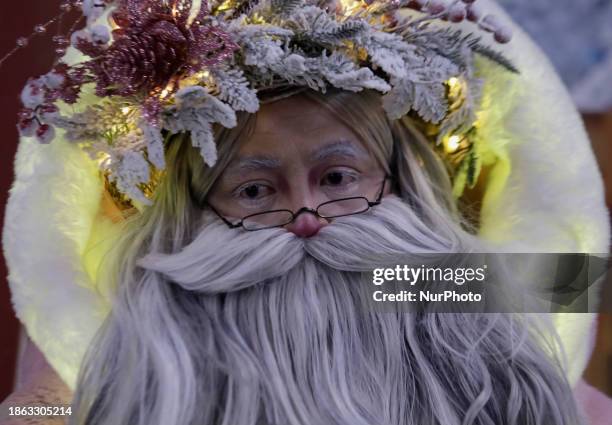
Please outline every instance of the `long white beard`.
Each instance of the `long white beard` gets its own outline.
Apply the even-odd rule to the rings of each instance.
[[[195,424],[262,425],[335,424],[341,425],[402,424],[578,424],[570,391],[556,365],[533,340],[524,322],[510,315],[426,314],[377,313],[366,309],[362,291],[356,289],[366,271],[404,261],[408,255],[476,250],[477,240],[451,224],[430,230],[403,201],[390,196],[368,213],[336,219],[312,238],[302,239],[282,229],[249,232],[229,229],[217,219],[208,220],[195,240],[177,254],[150,254],[137,263],[144,269],[140,279],[121,288],[116,307],[83,370],[75,404],[80,413],[72,423],[103,424]]]

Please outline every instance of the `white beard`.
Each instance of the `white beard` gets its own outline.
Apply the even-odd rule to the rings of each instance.
[[[368,270],[405,261],[407,255],[474,251],[477,241],[451,223],[432,230],[401,200],[390,196],[368,213],[336,219],[312,238],[302,239],[282,229],[249,232],[228,229],[220,220],[208,217],[199,235],[178,254],[153,253],[140,260],[140,278],[121,287],[115,308],[87,362],[76,394],[74,423],[101,424],[125,423],[266,425],[277,424],[399,425],[454,424],[578,424],[570,389],[557,368],[532,339],[524,322],[510,315],[426,314],[378,313],[366,310],[362,291],[354,289]]]

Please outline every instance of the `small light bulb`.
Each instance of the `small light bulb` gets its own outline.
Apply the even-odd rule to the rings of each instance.
[[[459,83],[459,79],[455,77],[452,77],[448,80],[448,84],[451,89],[452,89],[458,85]]]
[[[169,90],[168,89],[164,89],[161,93],[160,98],[163,99],[168,96],[169,92]]]
[[[98,159],[98,164],[101,166],[107,167],[111,165],[112,160],[110,155],[106,153],[104,153],[100,155]]]
[[[457,135],[452,135],[454,136],[449,137],[446,144],[446,148],[447,152],[452,153],[456,151],[459,147],[461,141],[461,137]]]
[[[121,108],[121,112],[125,115],[126,115],[130,112],[130,108],[126,106]]]
[[[360,6],[360,2],[355,2],[355,0],[340,0],[340,7],[342,11],[349,12],[353,9],[355,9],[359,4]]]

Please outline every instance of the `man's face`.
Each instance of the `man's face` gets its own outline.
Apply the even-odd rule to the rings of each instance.
[[[385,174],[382,167],[354,132],[319,105],[300,96],[295,96],[263,106],[258,114],[254,131],[249,139],[243,142],[237,156],[223,173],[213,188],[207,201],[233,223],[246,216],[271,210],[286,209],[296,212],[304,207],[312,209],[325,202],[350,197],[365,197],[372,201],[376,199],[383,185]],[[309,213],[303,213],[285,228],[301,237],[307,237],[315,234],[329,221]]]

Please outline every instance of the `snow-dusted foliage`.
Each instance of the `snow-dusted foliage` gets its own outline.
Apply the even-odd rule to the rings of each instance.
[[[22,134],[48,144],[54,137],[54,127],[62,128],[68,140],[78,144],[97,161],[122,192],[145,203],[145,195],[139,188],[149,182],[151,166],[162,171],[165,167],[163,131],[172,134],[187,132],[208,166],[214,166],[218,158],[212,127],[216,123],[228,128],[236,126],[236,111],[255,113],[259,108],[258,92],[289,86],[301,86],[323,92],[331,87],[354,92],[373,90],[380,92],[384,109],[392,120],[410,114],[438,127],[437,143],[452,132],[467,133],[471,128],[478,108],[481,83],[474,76],[474,54],[483,55],[511,71],[516,71],[511,62],[492,49],[481,44],[477,36],[457,30],[439,29],[429,23],[442,17],[452,22],[469,19],[503,43],[511,36],[500,20],[490,15],[479,14],[475,1],[456,2],[447,8],[444,2],[385,1],[287,0],[233,1],[230,7],[223,1],[202,2],[196,9],[166,10],[167,5],[151,0],[120,0],[113,15],[119,28],[110,35],[107,27],[93,21],[107,12],[108,2],[100,0],[83,1],[83,12],[89,19],[86,27],[72,35],[72,45],[92,59],[77,65],[59,64],[44,77],[30,80],[22,94],[23,109],[19,128]],[[60,100],[78,106],[72,115],[61,115],[55,103]],[[399,7],[414,7],[422,14],[408,18],[398,15]],[[450,78],[461,82],[458,98],[453,98]],[[97,101],[81,101],[81,92],[88,85],[90,93]],[[176,48],[186,49],[183,60],[171,52]],[[181,38],[187,31],[192,35],[185,47]],[[157,38],[162,32],[171,38],[162,40]]]

